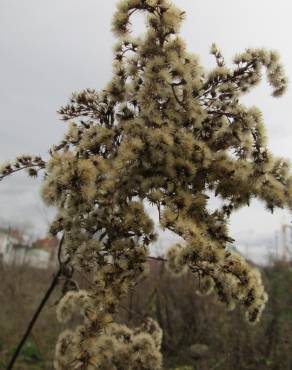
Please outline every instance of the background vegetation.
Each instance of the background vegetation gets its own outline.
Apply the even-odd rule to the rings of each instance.
[[[251,326],[245,320],[239,309],[229,312],[217,301],[215,296],[197,296],[198,283],[188,275],[178,279],[171,277],[163,262],[150,261],[151,274],[142,280],[126,301],[122,302],[117,320],[134,326],[147,316],[155,318],[162,327],[164,334],[162,351],[164,356],[164,369],[219,370],[287,370],[292,368],[292,270],[288,263],[278,262],[262,271],[266,287],[270,297],[267,307],[259,324]],[[0,368],[5,369],[5,363],[16,345],[51,278],[53,271],[36,270],[25,266],[2,266],[0,268],[0,359]],[[23,370],[52,369],[53,352],[58,335],[63,328],[56,320],[54,304],[61,294],[60,290],[54,294],[34,329],[14,369]],[[74,324],[79,320],[77,316]]]

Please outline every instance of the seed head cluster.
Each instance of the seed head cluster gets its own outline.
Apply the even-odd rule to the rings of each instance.
[[[209,294],[213,289],[230,310],[241,303],[250,322],[258,321],[267,299],[259,272],[248,264],[241,255],[227,247],[231,240],[228,231],[228,221],[233,211],[250,204],[253,199],[260,199],[271,212],[275,207],[291,209],[292,203],[292,181],[287,160],[274,157],[267,147],[264,123],[260,109],[247,107],[240,102],[240,98],[260,82],[264,70],[274,97],[282,95],[288,83],[276,52],[259,49],[248,49],[234,57],[233,66],[227,66],[220,50],[214,43],[210,48],[216,65],[210,72],[203,69],[197,56],[187,51],[185,43],[179,36],[179,29],[186,14],[166,0],[121,0],[113,19],[112,28],[118,40],[114,50],[113,77],[101,92],[89,89],[74,93],[69,103],[59,110],[62,119],[70,126],[63,140],[51,149],[51,157],[46,165],[42,196],[47,205],[57,207],[58,213],[50,228],[52,234],[63,233],[65,249],[72,265],[90,278],[88,290],[69,291],[59,302],[57,313],[60,321],[68,322],[76,312],[82,316],[82,325],[61,334],[56,348],[55,369],[113,369],[154,370],[162,367],[160,351],[162,333],[156,322],[149,320],[138,329],[130,329],[112,321],[121,300],[133,286],[145,269],[150,244],[156,240],[153,221],[143,207],[146,201],[157,207],[161,227],[169,230],[181,237],[182,241],[168,250],[168,268],[178,275],[191,271],[201,280],[200,293]],[[139,37],[131,37],[131,16],[137,12],[144,12],[147,24],[146,33]],[[212,211],[208,208],[210,192],[221,199],[222,206]],[[11,171],[9,165],[3,171]]]

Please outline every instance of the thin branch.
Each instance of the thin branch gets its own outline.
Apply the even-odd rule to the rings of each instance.
[[[172,91],[175,99],[179,105],[185,109],[185,106],[183,102],[179,100],[179,99],[176,93],[175,89],[175,85],[173,84],[171,84]]]
[[[227,117],[234,118],[239,118],[239,115],[228,112],[227,112],[220,110],[208,110],[207,113],[209,114],[220,115],[218,116],[223,115]]]
[[[253,130],[252,128],[248,128],[242,120],[241,116],[237,114],[234,114],[227,112],[219,110],[211,110],[207,111],[208,114],[212,114],[220,116],[224,115],[225,116],[226,116],[229,121],[230,124],[232,124],[231,120],[230,122],[230,118],[240,120],[244,127],[245,128],[249,129],[252,135],[254,142],[255,147],[258,153],[261,153],[261,148],[258,142],[258,139],[256,134]]]
[[[62,266],[61,256],[62,252],[62,247],[64,239],[64,232],[63,234],[60,241],[58,249],[58,261],[60,266]]]
[[[27,165],[20,168],[12,169],[8,172],[6,173],[2,173],[4,174],[0,175],[0,181],[1,181],[6,177],[10,175],[19,171],[20,171],[31,168],[35,167],[39,167],[39,171],[40,170],[44,169],[44,167],[38,164],[33,165],[29,164],[31,165]]]
[[[57,285],[62,272],[61,266],[57,272],[52,281],[48,289],[39,305],[32,318],[26,330],[15,351],[7,367],[7,370],[12,370],[15,363],[23,346],[30,334],[36,321],[37,320],[45,305],[52,293],[54,289]]]
[[[198,92],[194,94],[193,95],[194,98],[200,98],[210,93],[210,92],[212,88],[224,83],[232,82],[236,83],[238,77],[244,75],[244,73],[248,71],[249,67],[254,67],[255,62],[259,59],[256,58],[255,59],[248,63],[244,66],[238,69],[234,70],[233,74],[228,76],[225,78],[220,78],[216,81],[206,81],[206,82]],[[203,95],[198,94],[202,91],[204,91]]]
[[[101,241],[102,241],[102,239],[106,236],[107,232],[108,231],[104,231],[100,236],[98,240]]]
[[[167,262],[167,259],[166,259],[162,257],[156,257],[148,256],[147,259],[150,260],[154,260],[163,262]]]
[[[12,370],[15,363],[19,355],[22,348],[30,334],[34,326],[34,325],[55,288],[56,287],[63,272],[63,270],[64,264],[66,264],[70,261],[66,259],[65,263],[64,263],[60,264],[59,268],[52,281],[49,287],[40,303],[32,317],[32,318],[16,349],[7,367],[7,370]],[[59,243],[58,254],[58,256],[61,255],[61,250],[64,239],[63,235]]]

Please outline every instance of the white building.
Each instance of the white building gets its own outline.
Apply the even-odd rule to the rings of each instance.
[[[0,229],[0,260],[2,263],[9,264],[15,263],[16,264],[20,264],[24,263],[25,255],[25,247],[21,245],[22,241],[21,237],[17,233],[12,230]]]
[[[43,239],[36,242],[31,246],[26,245],[23,240],[19,233],[13,230],[9,229],[0,229],[0,263],[12,265],[12,264],[19,265],[27,265],[32,266],[38,268],[47,268],[55,264],[56,260],[56,250],[57,240],[53,239]]]

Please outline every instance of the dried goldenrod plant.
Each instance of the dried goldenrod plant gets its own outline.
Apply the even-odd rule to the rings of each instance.
[[[166,0],[124,0],[119,2],[112,27],[118,41],[114,49],[113,78],[101,93],[90,89],[73,94],[69,103],[59,110],[62,119],[69,124],[68,132],[59,144],[51,148],[48,163],[37,157],[23,156],[2,168],[1,177],[27,167],[31,176],[36,176],[40,170],[46,171],[41,193],[45,204],[58,208],[58,213],[50,228],[51,234],[63,233],[65,251],[68,257],[66,263],[89,277],[90,283],[88,290],[75,289],[66,293],[58,303],[57,316],[60,321],[68,322],[77,311],[83,319],[82,325],[61,333],[57,344],[54,365],[56,369],[115,369],[150,370],[161,369],[162,361],[160,350],[162,334],[156,322],[150,319],[134,330],[112,321],[119,303],[144,271],[150,244],[156,240],[153,221],[144,209],[145,201],[157,207],[161,227],[170,230],[181,237],[183,242],[175,244],[168,252],[168,267],[178,275],[190,270],[201,278],[201,293],[208,293],[213,289],[221,300],[231,309],[237,304],[243,305],[249,322],[258,321],[267,299],[259,272],[248,264],[241,255],[227,248],[227,244],[232,240],[228,233],[228,221],[233,211],[247,205],[255,198],[262,200],[271,212],[275,207],[292,208],[292,181],[288,162],[281,158],[275,158],[267,148],[264,124],[260,110],[256,107],[248,108],[240,103],[240,97],[261,81],[264,68],[274,96],[280,96],[286,90],[287,82],[277,53],[260,49],[248,49],[234,58],[232,67],[227,66],[221,52],[214,43],[211,48],[217,66],[208,72],[201,66],[197,56],[188,52],[178,33],[185,14]],[[147,20],[146,33],[141,37],[131,37],[130,26],[131,16],[138,11],[144,12]],[[222,207],[210,212],[208,207],[210,191],[222,200]]]

